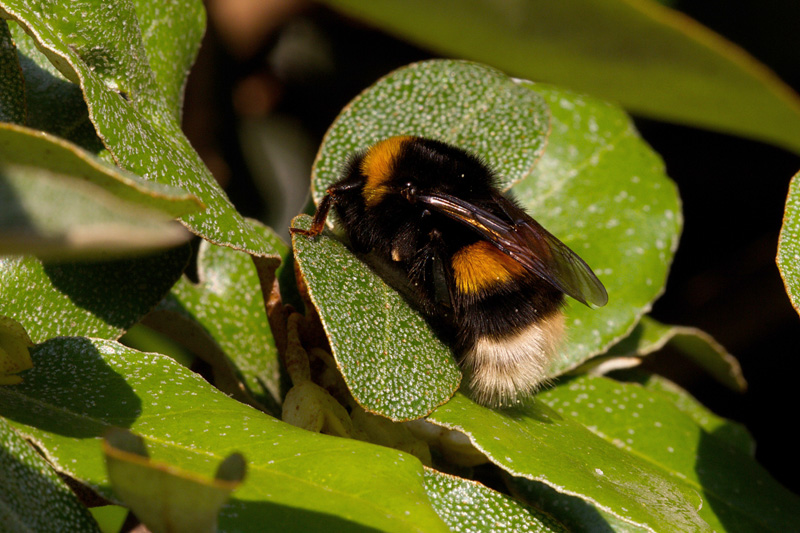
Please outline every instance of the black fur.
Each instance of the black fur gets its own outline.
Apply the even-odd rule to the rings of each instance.
[[[477,294],[463,294],[454,286],[451,260],[460,249],[483,239],[480,235],[446,215],[431,210],[423,203],[412,204],[399,192],[410,184],[423,192],[433,191],[453,195],[504,219],[509,218],[503,207],[492,200],[498,194],[494,175],[479,159],[464,151],[441,142],[427,139],[416,139],[404,144],[394,161],[390,183],[397,192],[386,195],[377,206],[366,208],[362,191],[366,180],[359,169],[366,154],[359,154],[349,162],[344,179],[329,188],[335,199],[334,208],[348,235],[354,250],[360,253],[373,252],[380,260],[397,266],[406,273],[418,304],[427,314],[439,317],[448,316],[456,332],[456,350],[460,351],[474,343],[479,336],[487,336],[500,339],[558,311],[564,300],[562,293],[546,281],[532,273],[496,286]],[[399,262],[392,259],[392,250],[403,259]]]

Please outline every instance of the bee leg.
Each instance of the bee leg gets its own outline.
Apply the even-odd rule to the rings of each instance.
[[[345,179],[332,185],[326,190],[326,194],[318,205],[310,227],[308,230],[297,228],[290,228],[291,235],[298,234],[310,237],[316,237],[323,231],[329,211],[336,201],[337,194],[350,192],[356,190],[363,185],[363,180],[359,177]]]
[[[330,190],[329,190],[318,206],[309,229],[307,230],[299,228],[290,227],[290,233],[293,235],[297,234],[312,237],[318,236],[322,232],[329,212],[334,202],[334,197]]]

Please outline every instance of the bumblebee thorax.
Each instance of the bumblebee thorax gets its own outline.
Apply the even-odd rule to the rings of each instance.
[[[362,155],[357,168],[363,179],[362,197],[367,208],[375,207],[390,196],[397,195],[414,205],[417,193],[442,192],[455,195],[486,195],[494,185],[494,178],[490,170],[478,159],[464,151],[434,140],[410,136],[396,136],[378,142]]]

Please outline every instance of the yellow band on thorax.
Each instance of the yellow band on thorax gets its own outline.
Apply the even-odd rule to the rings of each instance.
[[[388,190],[387,186],[392,176],[396,160],[402,149],[403,145],[414,138],[410,136],[395,136],[379,142],[370,148],[361,163],[360,167],[361,173],[367,178],[363,190],[364,201],[367,207],[372,207],[378,204]]]

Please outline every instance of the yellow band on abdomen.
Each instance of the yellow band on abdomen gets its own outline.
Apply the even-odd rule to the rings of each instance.
[[[453,255],[452,264],[456,286],[462,293],[473,294],[507,282],[516,276],[523,276],[526,271],[522,265],[487,241],[480,241],[470,245],[466,246]]]

